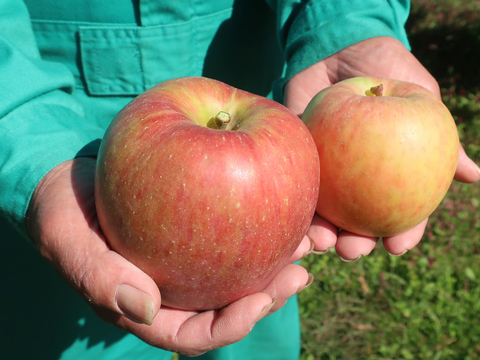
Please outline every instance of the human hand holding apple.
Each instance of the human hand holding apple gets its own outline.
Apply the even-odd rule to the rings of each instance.
[[[285,86],[284,97],[284,104],[297,114],[301,115],[309,102],[319,91],[338,82],[352,77],[371,76],[389,78],[416,83],[428,89],[440,98],[440,90],[436,81],[432,76],[403,44],[394,38],[386,37],[376,37],[352,45],[313,65],[292,77]],[[337,227],[316,214],[307,235],[315,244],[316,252],[324,252],[331,247],[335,247],[337,252],[342,259],[349,261],[357,259],[361,256],[369,254],[376,245],[377,238],[363,236],[346,231],[339,232]],[[400,255],[416,246],[422,238],[427,221],[427,219],[414,228],[396,236],[383,238],[384,247],[393,255]],[[472,184],[480,179],[480,172],[478,166],[466,155],[464,150],[460,146],[458,164],[455,176],[456,180]]]
[[[297,116],[283,106],[271,100],[239,90],[220,82],[204,78],[182,78],[164,82],[140,95],[119,113],[105,134],[98,157],[95,196],[100,224],[112,248],[151,276],[159,286],[163,305],[190,310],[208,310],[220,308],[246,296],[263,290],[289,261],[303,239],[312,219],[318,194],[319,174],[318,154],[310,133]]]
[[[319,215],[343,230],[368,237],[388,237],[403,233],[422,223],[437,207],[445,195],[453,179],[458,162],[459,140],[454,120],[445,105],[430,91],[416,84],[383,78],[357,77],[339,82],[319,92],[312,100],[304,111],[302,118],[312,134],[320,155],[321,175],[319,200],[316,210]]]
[[[203,312],[179,310],[161,306],[161,295],[155,282],[145,273],[110,248],[99,226],[95,208],[94,183],[96,160],[91,158],[78,158],[60,164],[45,176],[36,189],[29,208],[27,223],[28,230],[40,252],[65,280],[89,305],[101,319],[136,336],[151,345],[190,356],[197,356],[207,351],[237,342],[246,336],[260,319],[280,309],[289,297],[302,290],[311,279],[305,268],[292,263],[301,257],[309,248],[309,241],[305,238],[289,262],[272,280],[263,291],[245,297],[221,309]]]

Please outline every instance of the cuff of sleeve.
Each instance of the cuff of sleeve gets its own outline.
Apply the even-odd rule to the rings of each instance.
[[[283,103],[283,87],[290,78],[301,71],[351,45],[375,37],[386,36],[399,39],[410,51],[410,47],[404,25],[409,15],[409,4],[407,0],[402,8],[398,3],[396,7],[373,0],[358,1],[344,0],[334,1],[310,1],[302,9],[291,24],[286,41],[285,51],[287,64],[286,72],[283,78],[279,79],[274,87],[274,99]]]
[[[54,94],[47,94],[19,108],[2,118],[3,122],[12,124],[12,128],[4,127],[3,139],[0,148],[2,165],[0,171],[0,214],[4,217],[23,235],[28,238],[25,222],[26,215],[32,195],[41,179],[52,169],[63,162],[81,156],[95,157],[98,150],[99,139],[103,136],[103,131],[93,125],[85,123],[80,114],[63,105],[61,91]],[[68,124],[82,124],[83,120],[83,126],[75,128]],[[64,101],[69,101],[68,94],[64,94]],[[23,134],[21,138],[17,137],[19,133]],[[53,118],[57,121],[47,121]]]

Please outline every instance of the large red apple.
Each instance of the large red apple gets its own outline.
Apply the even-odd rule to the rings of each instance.
[[[361,235],[379,237],[396,235],[412,228],[428,217],[437,207],[445,195],[453,179],[458,159],[459,145],[458,133],[452,116],[441,100],[428,90],[416,84],[386,79],[364,77],[348,79],[323,90],[314,97],[307,107],[302,118],[312,134],[319,153],[322,174],[317,212],[339,228]]]
[[[247,295],[262,290],[288,261],[305,235],[314,214],[319,188],[319,164],[317,151],[311,135],[301,120],[285,107],[269,99],[240,90],[214,80],[200,77],[168,80],[143,93],[126,106],[115,118],[105,134],[98,157],[96,177],[96,202],[100,224],[112,248],[150,275],[160,288],[163,305],[190,310],[217,309]]]

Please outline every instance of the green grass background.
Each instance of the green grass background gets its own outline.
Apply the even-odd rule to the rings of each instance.
[[[480,184],[468,185],[454,181],[446,197],[431,218],[421,244],[401,257],[392,257],[379,245],[370,255],[352,263],[345,263],[332,253],[310,256],[303,260],[303,265],[316,276],[314,283],[299,295],[302,329],[302,360],[351,359],[480,359]],[[412,11],[407,27],[413,52],[435,77],[441,86],[443,100],[454,116],[462,143],[468,155],[480,164],[480,1],[456,0],[412,0]]]

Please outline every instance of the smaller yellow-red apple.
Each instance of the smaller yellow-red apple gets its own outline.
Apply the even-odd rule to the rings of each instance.
[[[436,209],[448,190],[454,176],[458,160],[459,140],[455,123],[449,111],[439,98],[426,89],[416,84],[388,79],[364,77],[342,81],[319,92],[308,105],[302,117],[313,137],[319,153],[321,168],[321,183],[318,203],[316,209],[318,214],[340,228],[361,235],[379,237],[391,236],[407,231],[423,221]]]

